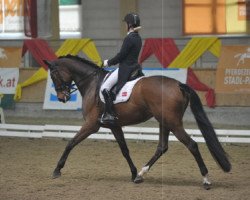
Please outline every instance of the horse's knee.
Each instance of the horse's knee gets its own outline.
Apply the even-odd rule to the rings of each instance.
[[[74,147],[76,144],[75,140],[73,139],[69,141],[66,147],[66,151],[71,151]]]
[[[168,146],[164,147],[162,151],[163,153],[163,154],[167,152],[168,148]]]
[[[187,147],[188,147],[188,149],[192,152],[196,152],[198,149],[198,145],[196,141],[195,143],[195,141],[191,139]]]
[[[168,146],[161,147],[163,146],[159,146],[158,145],[157,150],[156,152],[161,155],[167,152],[168,148]]]

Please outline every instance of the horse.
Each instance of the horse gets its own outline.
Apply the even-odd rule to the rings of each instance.
[[[115,107],[118,119],[115,125],[104,125],[99,123],[99,118],[103,110],[102,102],[100,102],[99,91],[101,85],[108,71],[100,67],[88,60],[77,56],[67,55],[52,61],[43,60],[50,70],[50,75],[54,84],[58,100],[65,103],[70,99],[70,94],[72,91],[73,80],[82,97],[82,104],[84,121],[83,125],[73,138],[69,141],[53,172],[52,178],[57,178],[61,176],[61,170],[64,166],[70,152],[75,146],[92,134],[97,132],[102,127],[109,128],[113,134],[129,166],[134,184],[144,182],[144,174],[148,172],[154,164],[168,149],[168,140],[170,131],[174,134],[179,141],[184,144],[194,157],[197,163],[203,178],[203,184],[206,189],[210,189],[211,183],[208,178],[208,170],[199,151],[197,143],[185,132],[183,125],[183,116],[188,105],[190,104],[191,110],[195,118],[199,128],[205,140],[209,150],[214,159],[224,172],[229,172],[231,169],[231,164],[227,155],[217,137],[213,127],[204,110],[199,97],[195,91],[189,86],[174,79],[163,76],[154,76],[141,78],[134,87],[130,98],[127,102],[116,104]],[[137,169],[130,156],[122,128],[124,126],[136,124],[146,121],[153,117],[159,122],[159,141],[155,153],[142,169],[137,174]]]

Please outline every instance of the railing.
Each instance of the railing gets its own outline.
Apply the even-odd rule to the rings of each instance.
[[[72,138],[79,131],[81,127],[79,126],[52,125],[31,125],[9,124],[0,124],[0,136],[15,137],[40,138],[48,137],[59,138]],[[123,128],[125,135],[125,139],[138,140],[142,140],[157,141],[159,137],[159,128],[143,127],[132,127],[128,126]],[[228,130],[216,129],[217,136],[221,142],[230,143],[250,143],[250,130]],[[114,136],[109,129],[104,128],[100,128],[99,132],[91,135],[87,138],[93,139],[108,140],[115,140]],[[197,142],[204,142],[204,139],[199,130],[195,129],[186,129],[187,133]],[[169,137],[169,141],[177,141],[176,137],[171,133]]]
[[[4,95],[1,93],[0,94],[0,124],[3,123],[5,123],[4,113],[2,108],[1,105],[1,99],[2,99]]]

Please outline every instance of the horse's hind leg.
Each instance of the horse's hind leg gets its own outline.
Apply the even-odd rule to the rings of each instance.
[[[160,123],[160,128],[159,141],[156,152],[155,153],[151,159],[148,162],[141,170],[138,174],[135,180],[134,181],[135,183],[139,183],[143,182],[143,175],[149,171],[149,170],[153,165],[168,149],[168,144],[169,132],[170,132],[168,128],[161,124]]]
[[[93,133],[97,132],[99,128],[99,125],[97,125],[90,123],[85,123],[85,124],[80,130],[74,137],[72,140],[70,140],[65,149],[53,173],[53,178],[57,178],[61,176],[61,170],[64,166],[69,154],[74,147]]]
[[[181,142],[187,147],[194,157],[199,167],[201,173],[203,177],[203,184],[205,188],[206,189],[210,189],[210,184],[211,184],[208,179],[208,172],[207,167],[206,167],[199,150],[198,147],[197,143],[188,135],[182,126],[180,127],[178,127],[175,131],[174,129],[173,133],[177,138],[180,142]]]
[[[123,155],[127,161],[129,165],[132,175],[132,181],[134,181],[134,178],[135,180],[137,174],[137,170],[130,156],[128,147],[127,146],[124,136],[124,134],[121,128],[122,127],[116,127],[111,129],[113,134],[116,139],[116,140],[118,143]]]

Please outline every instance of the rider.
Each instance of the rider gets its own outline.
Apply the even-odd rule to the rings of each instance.
[[[124,18],[124,22],[126,22],[127,31],[127,35],[124,39],[122,46],[119,53],[111,59],[105,60],[103,64],[105,67],[115,65],[119,63],[119,68],[114,71],[108,78],[102,86],[101,91],[104,97],[105,101],[105,106],[104,113],[101,118],[101,123],[103,124],[114,125],[117,118],[114,110],[113,101],[115,97],[123,86],[128,80],[131,74],[134,70],[138,68],[139,64],[138,63],[138,59],[142,44],[141,38],[138,32],[139,29],[141,29],[139,16],[135,13],[128,13]],[[111,88],[117,83],[116,89],[113,95],[110,92]]]

